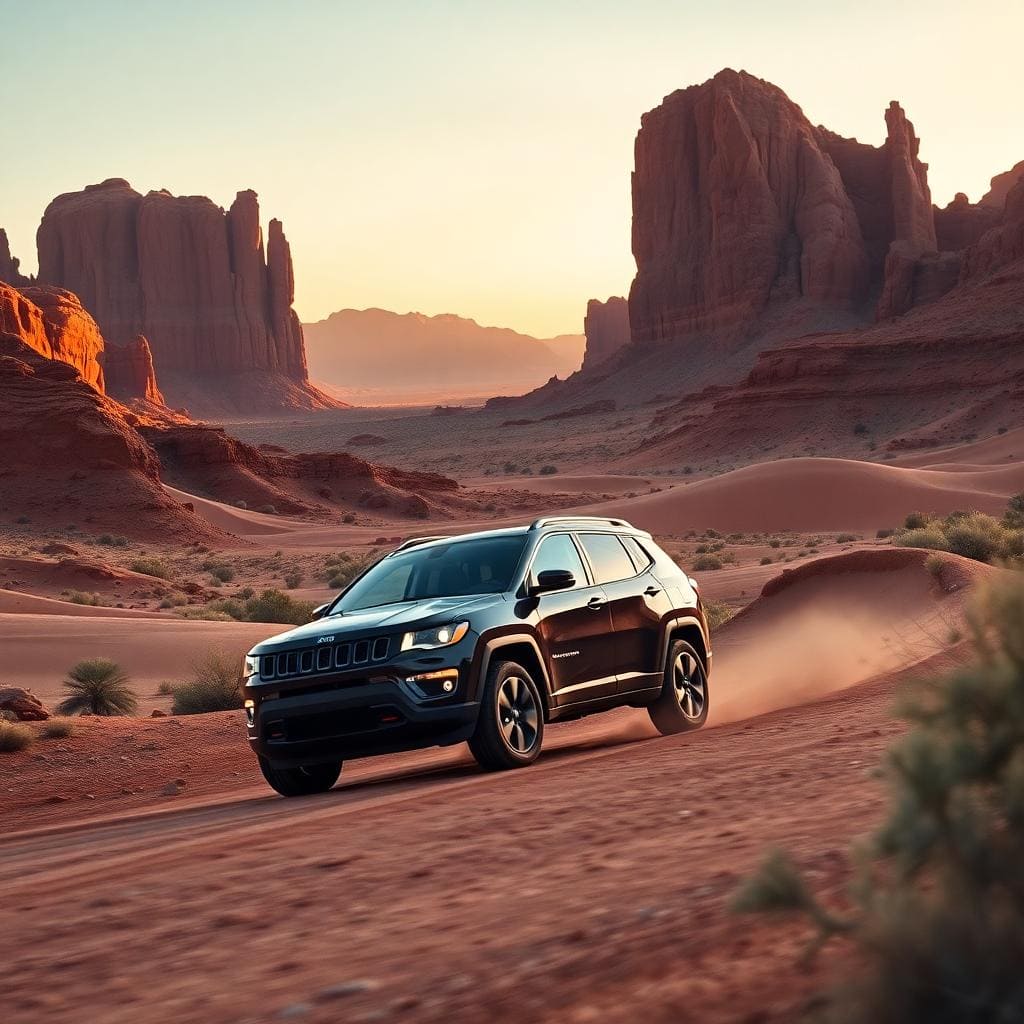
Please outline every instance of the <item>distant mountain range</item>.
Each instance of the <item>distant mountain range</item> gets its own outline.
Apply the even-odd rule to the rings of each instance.
[[[476,321],[451,314],[428,316],[418,313],[401,314],[373,307],[365,310],[345,309],[334,313],[324,320],[303,325],[310,376],[342,396],[362,400],[424,401],[522,393],[557,375],[562,378],[580,368],[586,338],[581,334],[539,339],[507,328],[480,326]]]

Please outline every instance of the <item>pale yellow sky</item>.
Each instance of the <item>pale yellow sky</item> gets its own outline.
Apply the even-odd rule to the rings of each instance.
[[[944,204],[959,190],[977,200],[991,177],[1024,157],[1024,126],[1018,82],[1024,10],[1021,0],[812,3],[799,0],[721,2],[519,0],[515,2],[298,0],[286,8],[271,2],[76,2],[0,0],[7,45],[4,80],[19,96],[15,140],[0,163],[0,218],[27,270],[35,267],[34,233],[44,206],[55,194],[112,176],[127,177],[137,188],[206,194],[226,206],[240,187],[259,191],[264,218],[282,218],[296,258],[297,310],[308,321],[340,308],[378,306],[398,311],[451,312],[542,336],[580,331],[586,299],[624,293],[635,269],[630,250],[630,176],[633,140],[642,114],[673,90],[705,79],[724,66],[744,69],[781,85],[812,120],[876,145],[884,138],[884,108],[898,98],[917,127],[936,202]]]

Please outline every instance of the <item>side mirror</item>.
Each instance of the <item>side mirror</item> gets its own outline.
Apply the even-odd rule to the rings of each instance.
[[[569,570],[557,569],[552,570],[545,570],[539,573],[534,584],[531,588],[531,593],[538,594],[567,589],[576,585],[575,575]]]
[[[690,585],[693,590],[699,593],[699,584],[697,580],[692,577],[688,577],[688,581]]]
[[[331,604],[327,603],[319,606],[313,609],[312,616],[313,621],[321,619],[326,613]]]

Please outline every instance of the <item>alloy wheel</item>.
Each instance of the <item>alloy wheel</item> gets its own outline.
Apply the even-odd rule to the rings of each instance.
[[[525,680],[517,676],[509,676],[500,685],[497,696],[497,707],[499,724],[505,741],[509,748],[519,754],[526,754],[530,752],[537,740],[539,711],[531,689]]]
[[[687,651],[682,651],[677,656],[673,664],[673,683],[678,703],[685,717],[691,721],[699,721],[704,711],[707,698],[706,683],[702,667],[695,657]]]

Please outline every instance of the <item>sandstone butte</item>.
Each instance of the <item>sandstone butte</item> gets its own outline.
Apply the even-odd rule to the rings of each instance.
[[[603,302],[594,298],[588,302],[584,323],[584,331],[587,341],[581,370],[589,370],[605,361],[630,341],[630,326],[628,306],[626,298],[614,296]]]
[[[914,127],[897,102],[885,112],[887,135],[881,147],[867,145],[811,124],[798,106],[777,87],[748,74],[725,69],[705,83],[675,92],[643,117],[636,141],[633,180],[633,250],[638,269],[628,299],[633,343],[707,339],[733,349],[778,326],[788,335],[888,319],[945,294],[960,282],[965,251],[998,222],[1005,197],[1024,172],[1024,163],[993,180],[993,190],[974,206],[961,195],[942,211],[934,209]]]
[[[301,325],[293,309],[294,283],[291,252],[279,221],[270,220],[265,250],[256,193],[241,190],[227,212],[207,198],[154,191],[141,196],[124,180],[115,178],[55,198],[45,210],[37,235],[40,283],[72,290],[95,319],[108,343],[130,348],[118,361],[126,379],[140,379],[146,358],[137,339],[146,338],[160,388],[171,402],[205,414],[257,408],[263,411],[328,407],[337,404],[309,384]]]

